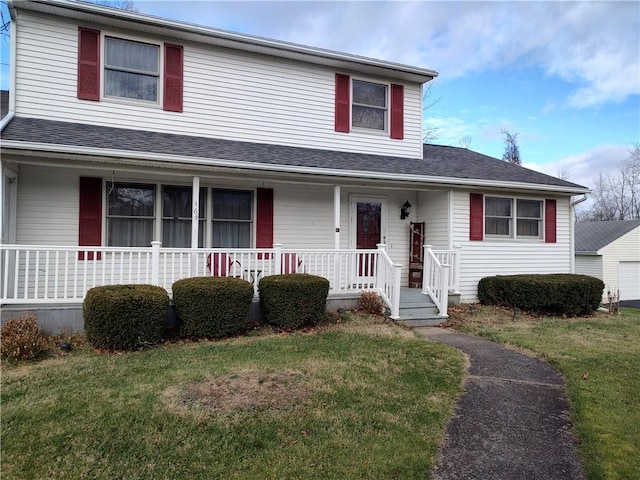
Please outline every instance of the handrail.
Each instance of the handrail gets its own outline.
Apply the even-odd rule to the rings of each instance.
[[[385,244],[378,244],[379,259],[377,273],[377,289],[384,302],[389,308],[391,312],[390,316],[393,320],[399,318],[400,300],[400,293],[401,271],[402,265],[393,263],[387,252]]]
[[[437,256],[434,252],[431,245],[425,245],[424,265],[423,276],[423,293],[430,296],[432,300],[438,309],[440,316],[447,316],[450,265],[441,263]]]

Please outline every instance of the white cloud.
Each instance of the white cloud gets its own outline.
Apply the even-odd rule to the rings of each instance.
[[[562,158],[550,163],[540,164],[524,162],[523,166],[549,175],[558,176],[559,172],[563,171],[568,174],[568,181],[592,188],[594,183],[594,180],[601,171],[604,174],[614,173],[620,162],[628,157],[630,146],[614,145],[601,145],[592,149]]]
[[[551,76],[556,76],[575,85],[575,89],[566,100],[569,106],[580,108],[622,101],[632,95],[640,94],[640,8],[638,2],[547,2],[268,2],[181,2],[174,13],[183,19],[294,42],[385,59],[438,70],[445,79],[508,66],[536,66]],[[139,10],[153,12],[156,2],[139,2]]]

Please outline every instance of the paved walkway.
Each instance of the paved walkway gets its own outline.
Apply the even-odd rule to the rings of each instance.
[[[462,480],[469,479],[494,480],[583,480],[585,476],[575,450],[575,443],[569,419],[569,407],[562,378],[545,362],[521,354],[486,340],[435,327],[421,327],[414,330],[430,339],[451,345],[468,355],[470,363],[469,375],[454,415],[447,427],[445,443],[440,452],[437,466],[433,473],[433,480]]]

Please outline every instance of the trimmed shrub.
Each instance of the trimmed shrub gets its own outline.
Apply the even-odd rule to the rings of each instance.
[[[93,287],[88,291],[83,305],[84,325],[85,334],[89,342],[96,348],[129,350],[155,343],[161,340],[165,324],[165,318],[169,304],[169,298],[167,293],[162,287],[140,284]]]
[[[43,335],[42,330],[38,324],[35,315],[29,315],[7,320],[0,330],[0,349],[2,356],[17,360],[27,360],[35,358],[42,354],[47,348],[47,338]]]
[[[498,276],[488,277],[481,279],[478,285],[478,296],[481,303],[486,304],[506,306],[520,309],[528,312],[573,315],[585,315],[594,311],[600,306],[604,284],[601,280],[586,275],[566,274],[554,274],[540,275],[526,274],[524,275]]]
[[[384,304],[379,294],[375,292],[369,291],[363,291],[358,299],[358,309],[367,314],[372,315],[380,316],[384,314]]]
[[[191,337],[209,337],[218,338],[228,336],[239,332],[246,328],[248,321],[248,314],[254,293],[252,284],[245,280],[232,277],[194,277],[177,281],[173,285],[173,299],[178,317],[182,320],[181,335]]]
[[[329,289],[329,281],[325,278],[307,274],[285,274],[265,277],[260,280],[259,287],[260,303],[263,315],[267,322],[285,330],[292,330],[303,326],[317,324],[326,311],[326,301]]]

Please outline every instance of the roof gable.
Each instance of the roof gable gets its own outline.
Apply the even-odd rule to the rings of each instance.
[[[575,253],[595,253],[618,239],[632,230],[640,226],[640,220],[630,220],[626,221],[610,221],[582,222],[576,223],[575,234]]]

